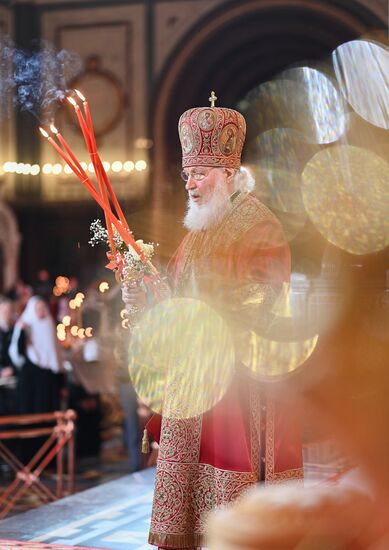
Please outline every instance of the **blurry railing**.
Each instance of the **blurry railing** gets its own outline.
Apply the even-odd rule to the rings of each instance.
[[[0,495],[0,519],[8,514],[27,491],[32,491],[42,503],[46,504],[74,492],[74,468],[75,464],[74,437],[76,413],[72,410],[49,413],[12,416],[4,416],[0,418],[0,459],[11,468],[15,475],[13,480]],[[9,442],[37,439],[44,441],[26,465],[22,463],[15,448],[17,444]],[[55,458],[55,492],[48,487],[42,475],[47,467]]]

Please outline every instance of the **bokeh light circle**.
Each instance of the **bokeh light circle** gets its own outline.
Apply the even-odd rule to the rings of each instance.
[[[250,122],[248,129],[248,141],[252,140],[259,134],[272,128],[292,128],[304,134],[306,140],[319,144],[327,144],[337,141],[344,133],[346,125],[344,107],[345,103],[334,82],[322,71],[309,67],[297,67],[283,72],[279,78],[264,83],[254,89],[239,103],[238,108]]]
[[[301,175],[307,161],[318,151],[318,147],[306,142],[303,135],[295,130],[286,128],[276,128],[260,134],[250,148],[250,156],[253,160],[251,167],[255,174],[259,183],[256,192],[261,201],[270,208],[277,211],[298,214],[304,213],[305,209],[301,193]]]
[[[335,73],[342,93],[348,102],[359,115],[372,124],[382,128],[389,129],[389,88],[388,84],[389,64],[389,53],[388,49],[374,42],[366,40],[353,40],[339,46],[332,54]]]
[[[204,413],[215,405],[225,394],[231,382],[234,371],[235,355],[232,336],[224,320],[206,304],[198,300],[182,298],[163,301],[147,311],[141,320],[138,327],[133,330],[129,350],[129,371],[132,382],[137,393],[144,403],[156,412],[161,412],[166,416],[176,418],[190,418]]]
[[[319,232],[331,243],[353,254],[369,254],[389,246],[389,164],[382,158],[370,151],[361,148],[343,145],[324,149],[313,157],[307,164],[303,173],[302,194],[307,213]]]
[[[288,341],[276,340],[262,336],[257,333],[250,331],[245,344],[245,352],[242,358],[243,364],[249,369],[254,378],[275,378],[284,377],[290,374],[303,365],[312,354],[317,344],[319,338],[318,334],[304,340],[292,341]]]
[[[335,142],[343,135],[346,128],[346,122],[343,98],[334,82],[323,72],[314,68],[304,66],[290,69],[283,72],[281,77],[292,81],[300,85],[303,89],[303,93],[301,97],[297,98],[293,98],[299,107],[298,110],[299,119],[297,128],[311,141],[318,144],[327,144]]]

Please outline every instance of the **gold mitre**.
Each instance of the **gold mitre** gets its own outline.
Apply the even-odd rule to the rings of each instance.
[[[239,168],[241,163],[241,155],[246,133],[246,125],[244,117],[237,111],[227,108],[215,107],[216,95],[213,91],[209,99],[211,106],[207,107],[193,108],[186,111],[180,116],[178,127],[182,151],[182,168],[197,166]]]

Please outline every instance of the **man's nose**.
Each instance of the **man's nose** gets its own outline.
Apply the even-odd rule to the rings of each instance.
[[[192,175],[189,175],[189,177],[186,183],[185,188],[187,191],[196,187],[196,182]]]

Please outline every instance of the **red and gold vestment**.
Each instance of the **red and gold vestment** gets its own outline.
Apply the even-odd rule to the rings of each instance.
[[[204,543],[206,514],[216,507],[225,505],[233,501],[245,490],[260,480],[271,483],[302,478],[302,456],[298,422],[291,411],[275,401],[267,392],[264,384],[250,376],[250,371],[240,361],[239,345],[246,329],[253,330],[266,324],[272,304],[290,275],[290,252],[279,223],[270,210],[249,193],[236,193],[232,200],[231,207],[218,225],[210,229],[188,233],[176,252],[170,264],[175,296],[190,297],[203,300],[221,314],[228,323],[236,340],[236,373],[227,393],[211,410],[200,416],[188,419],[175,419],[154,415],[147,427],[159,443],[159,449],[149,543],[163,547],[176,548],[201,547]]]

